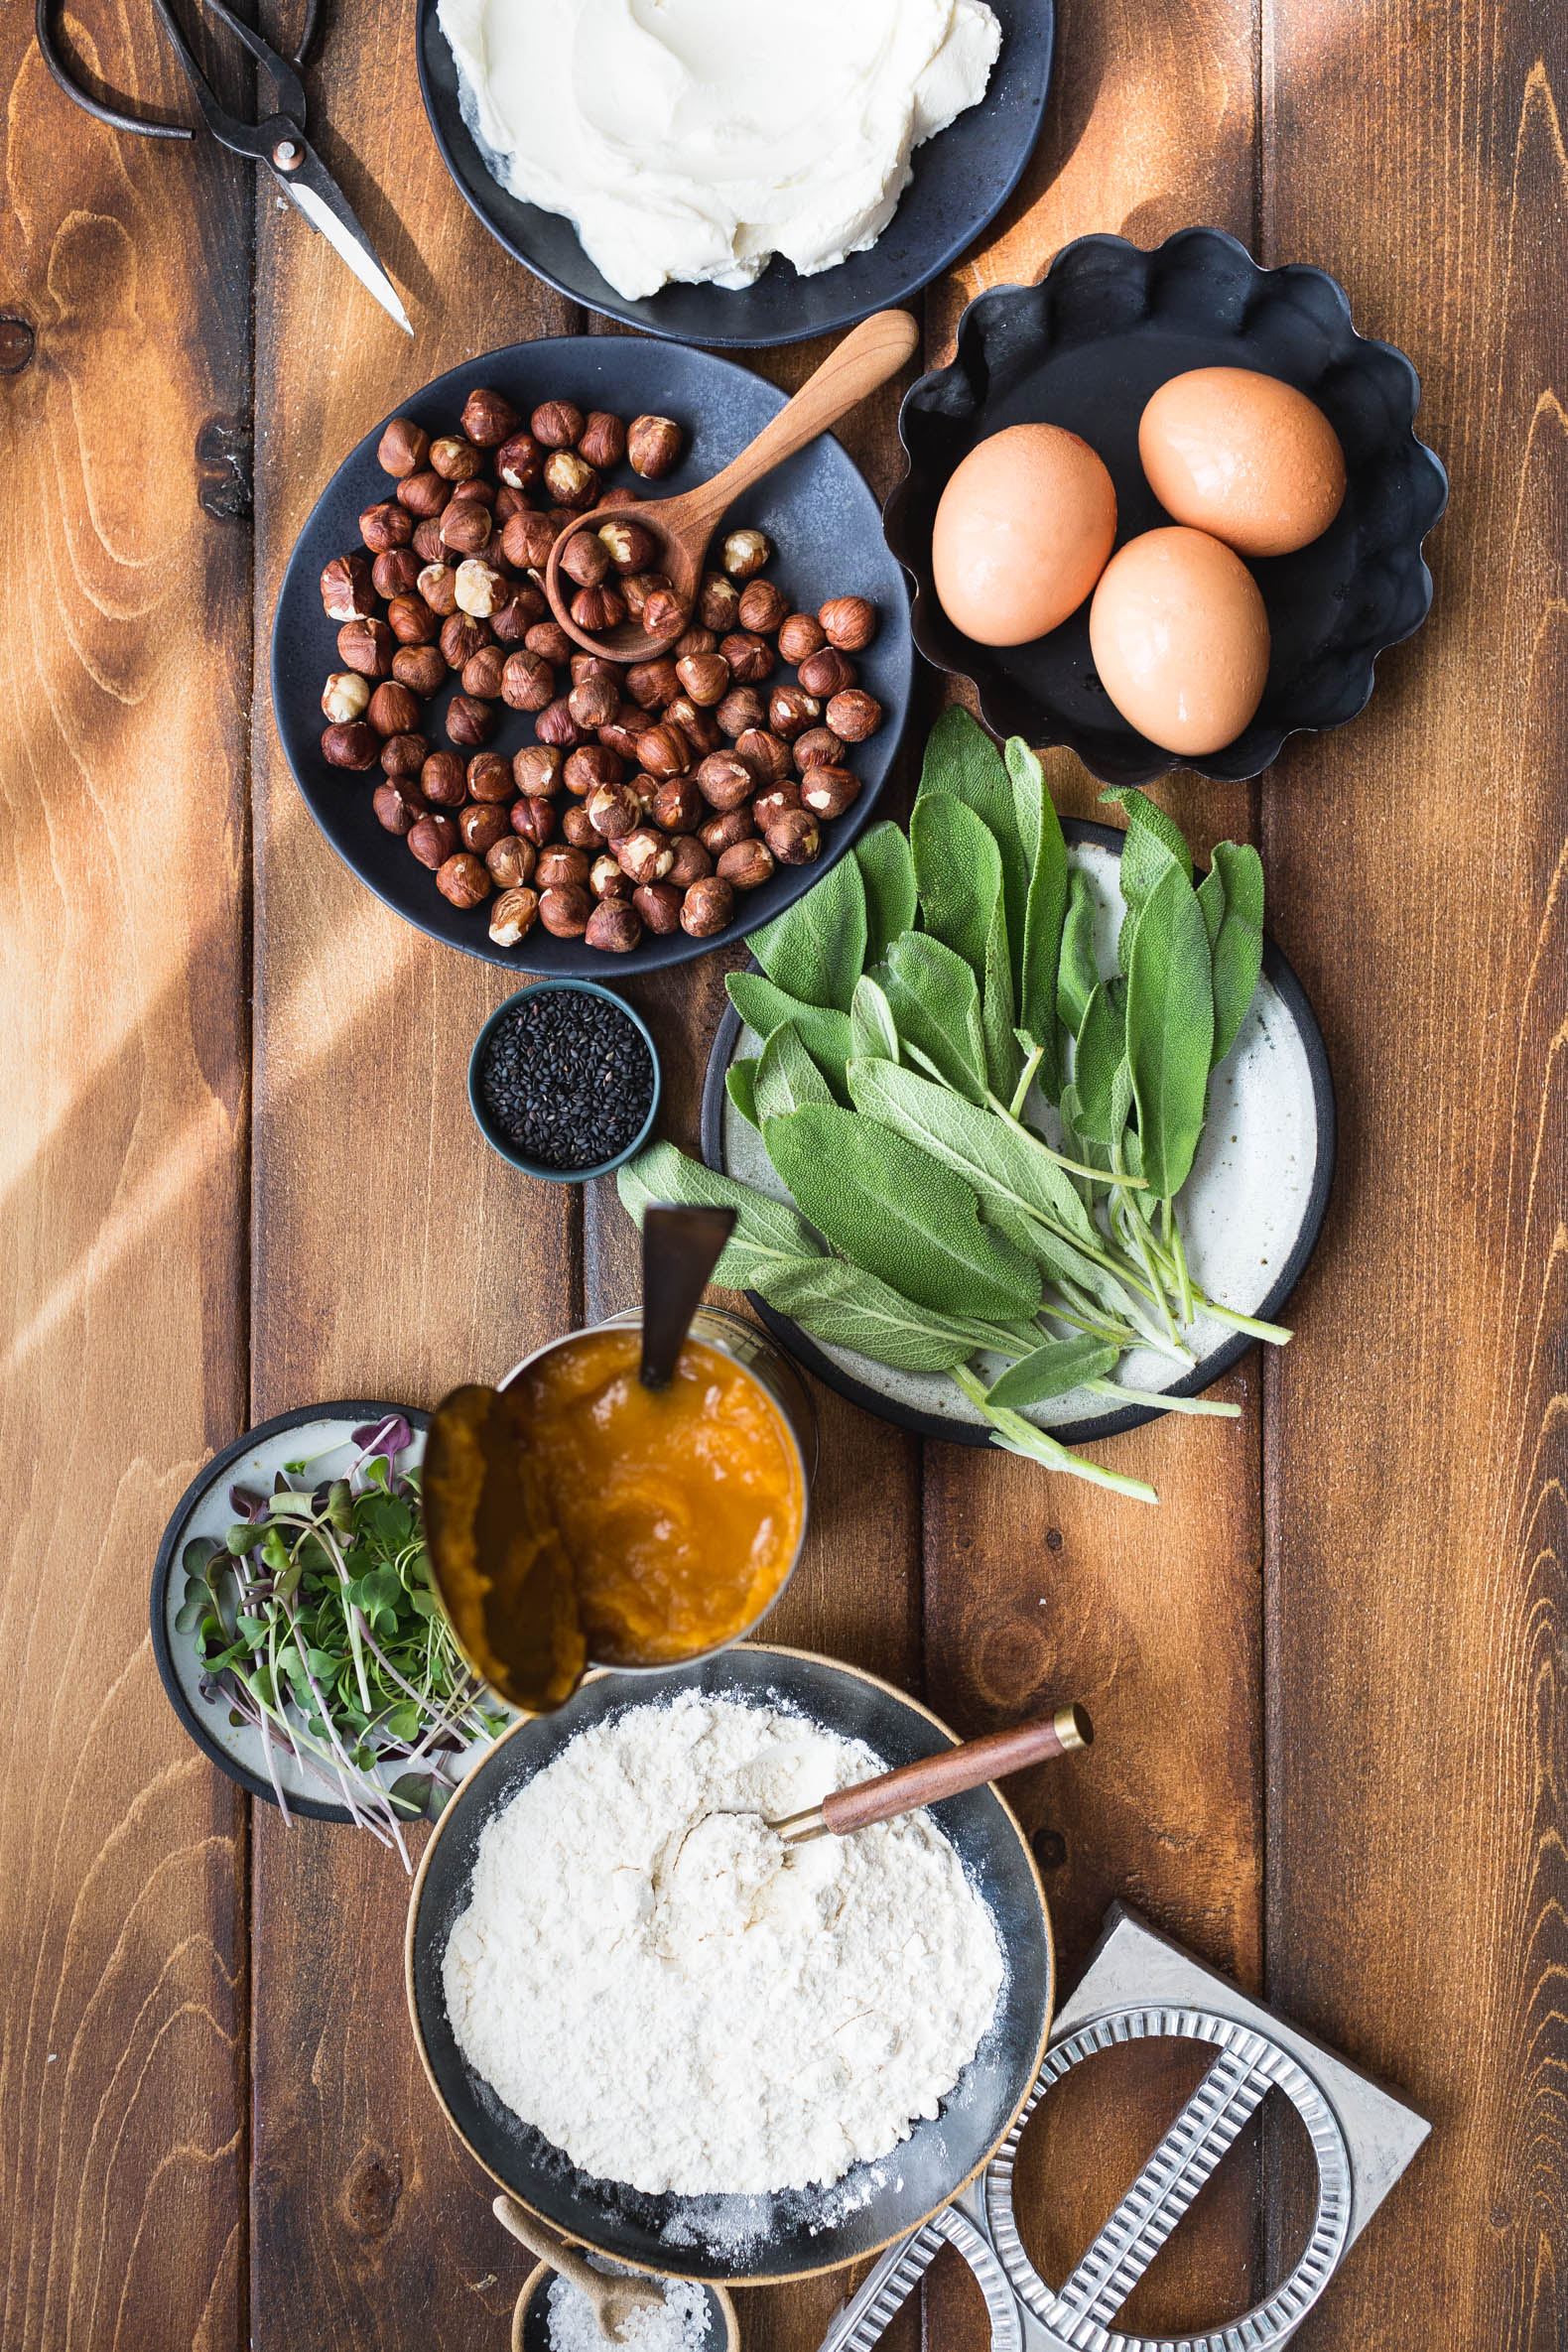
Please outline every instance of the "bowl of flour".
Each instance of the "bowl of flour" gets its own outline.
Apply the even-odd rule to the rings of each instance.
[[[786,1848],[767,1825],[884,1769],[940,1752],[954,1737],[920,1705],[872,1676],[811,1654],[758,1645],[736,1648],[660,1678],[597,1674],[553,1716],[523,1720],[483,1759],[449,1806],[426,1854],[411,1905],[407,1952],[411,2012],[425,2067],[454,2127],[492,2176],[554,2227],[617,2261],[679,2277],[746,2282],[792,2278],[858,2259],[918,2225],[989,2157],[1030,2090],[1049,2026],[1054,1977],[1049,1921],[1028,1847],[1006,1803],[988,1786],[852,1835]]]

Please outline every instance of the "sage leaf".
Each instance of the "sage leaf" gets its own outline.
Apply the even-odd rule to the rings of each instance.
[[[881,1364],[912,1372],[948,1371],[976,1352],[976,1341],[964,1325],[912,1303],[882,1280],[835,1255],[779,1268],[761,1289],[768,1303],[825,1344],[851,1349]]]
[[[1118,1360],[1118,1350],[1086,1336],[1048,1341],[1008,1369],[987,1390],[988,1405],[1018,1410],[1069,1393],[1088,1380],[1106,1378]]]
[[[1100,981],[1094,939],[1097,909],[1092,885],[1085,870],[1077,866],[1070,871],[1057,979],[1057,1009],[1060,1020],[1075,1038],[1079,1035],[1090,997]]]
[[[1129,971],[1131,950],[1137,923],[1148,897],[1173,863],[1190,882],[1194,871],[1190,851],[1179,829],[1163,810],[1136,788],[1111,787],[1101,794],[1101,800],[1120,803],[1128,820],[1119,866],[1119,881],[1125,909],[1117,944],[1118,967],[1124,976]]]
[[[1000,1447],[1100,1487],[1152,1504],[1158,1502],[1156,1491],[1145,1483],[1108,1470],[1071,1450],[1011,1409],[992,1406],[979,1379],[964,1367],[956,1367],[951,1376],[990,1424]]]
[[[1029,881],[1038,832],[1022,824],[1010,767],[1014,749],[1031,758],[1020,737],[1011,739],[1005,757],[970,714],[955,706],[938,720],[922,771],[920,796],[943,796],[969,807],[992,836],[999,852],[1008,934],[1013,959],[1015,988],[1021,986],[1021,959]]]
[[[764,972],[777,987],[803,1003],[848,1011],[852,991],[866,960],[867,922],[865,891],[857,861],[842,857],[799,901],[751,937],[750,948]]]
[[[1009,1321],[1035,1312],[1041,1299],[1038,1269],[1018,1251],[981,1229],[974,1190],[948,1167],[877,1120],[833,1107],[814,1106],[763,1123],[769,1156],[803,1212],[841,1252],[925,1308]],[[883,1061],[855,1067],[902,1076]]]
[[[863,962],[867,968],[882,961],[893,939],[916,925],[917,895],[913,859],[907,836],[899,827],[885,820],[872,828],[855,846],[853,854],[861,875],[865,901],[867,936]]]
[[[617,1190],[624,1210],[640,1230],[643,1210],[651,1203],[732,1207],[736,1212],[736,1225],[715,1270],[714,1282],[733,1288],[763,1289],[767,1277],[781,1265],[824,1255],[821,1241],[794,1207],[711,1170],[665,1141],[650,1145],[617,1172]]]
[[[1130,1097],[1123,1093],[1118,1104],[1116,1078],[1125,1061],[1125,983],[1117,978],[1097,985],[1089,1001],[1079,1034],[1073,1072],[1076,1100],[1073,1124],[1078,1132],[1111,1149],[1125,1127]]]
[[[849,1014],[835,1007],[819,1007],[794,998],[761,974],[729,974],[725,984],[730,999],[746,1024],[765,1041],[786,1022],[794,1026],[804,1046],[840,1100],[844,1098],[844,1070],[852,1049]]]
[[[985,1045],[979,988],[974,972],[954,951],[927,933],[907,932],[892,944],[885,964],[874,975],[889,1000],[900,1039],[923,1053],[950,1086],[977,1104],[984,1101],[986,1077]]]
[[[792,1023],[784,1023],[769,1037],[757,1067],[754,1097],[761,1121],[802,1108],[811,1103],[830,1103],[833,1099],[830,1089],[811,1058]]]
[[[986,945],[981,1009],[988,1089],[1006,1106],[1020,1073],[1021,1059],[1015,1023],[1015,1001],[1004,905],[999,895],[993,910]]]
[[[940,794],[924,794],[917,800],[909,828],[921,909],[927,930],[967,962],[979,980],[983,980],[993,916],[1002,899],[1002,857],[996,842],[986,825],[966,803]]]
[[[1068,872],[1066,845],[1038,756],[1016,736],[1006,744],[1006,763],[1012,784],[1018,833],[1029,861],[1020,939],[1015,947],[1020,1026],[1044,1049],[1037,1080],[1048,1101],[1058,1100],[1064,1076],[1058,1045],[1056,1022],[1059,972],[1068,899]],[[1014,914],[1008,904],[1009,935],[1014,931]]]
[[[897,1063],[900,1058],[899,1038],[891,1004],[884,989],[870,974],[864,974],[857,982],[850,1004],[850,1022],[853,1058],[883,1058]]]
[[[1253,1001],[1261,972],[1264,903],[1263,871],[1257,851],[1249,846],[1224,842],[1215,847],[1211,868],[1197,891],[1211,948],[1214,999],[1213,1065],[1218,1065],[1229,1052]]]
[[[755,1082],[759,1065],[757,1057],[744,1057],[731,1063],[725,1075],[725,1089],[730,1102],[740,1116],[760,1132],[760,1115],[756,1105]]]
[[[1211,959],[1204,917],[1190,879],[1173,862],[1152,891],[1138,919],[1127,980],[1125,1021],[1127,1056],[1131,1071],[1143,1170],[1153,1193],[1169,1202],[1187,1178],[1204,1122],[1214,1030],[1214,1001]]]

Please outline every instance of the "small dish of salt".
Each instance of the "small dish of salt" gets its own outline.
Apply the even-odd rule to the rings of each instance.
[[[669,2278],[656,2281],[664,2292],[664,2306],[635,2311],[627,2318],[619,2342],[626,2352],[740,2352],[735,2308],[724,2289],[698,2281]],[[514,2313],[513,2352],[604,2352],[609,2340],[602,2335],[588,2298],[575,2286],[541,2263],[526,2283]],[[593,2266],[612,2273],[618,2266],[596,2262]]]

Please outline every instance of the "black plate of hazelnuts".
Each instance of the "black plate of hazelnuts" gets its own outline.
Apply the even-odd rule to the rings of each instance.
[[[774,386],[730,362],[675,344],[590,335],[522,344],[484,355],[434,381],[362,440],[319,498],[288,563],[273,627],[272,686],[279,734],[301,792],[327,841],[378,897],[428,934],[495,964],[544,974],[594,977],[679,963],[760,927],[806,891],[865,827],[892,762],[909,704],[913,658],[906,590],[868,486],[841,446],[827,435],[758,483],[717,529],[699,593],[688,608],[653,566],[653,540],[624,514],[573,540],[572,617],[594,635],[630,615],[662,640],[654,659],[622,665],[583,653],[552,615],[542,587],[556,534],[588,509],[672,495],[710,477],[749,443],[784,402]]]

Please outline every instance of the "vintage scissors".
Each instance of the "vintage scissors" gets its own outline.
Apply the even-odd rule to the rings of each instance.
[[[207,130],[223,147],[267,167],[282,192],[332,246],[364,286],[407,332],[414,332],[401,301],[347,199],[305,136],[308,104],[298,69],[311,46],[322,14],[322,0],[309,0],[304,36],[292,61],[279,55],[220,0],[202,2],[235,36],[268,76],[277,112],[251,125],[224,110],[195,57],[168,0],[153,0],[154,8],[195,90]],[[37,37],[47,66],[65,93],[94,118],[118,130],[151,137],[190,138],[193,130],[183,125],[146,122],[111,109],[83,89],[73,77],[57,42],[52,15],[58,0],[37,0]]]

